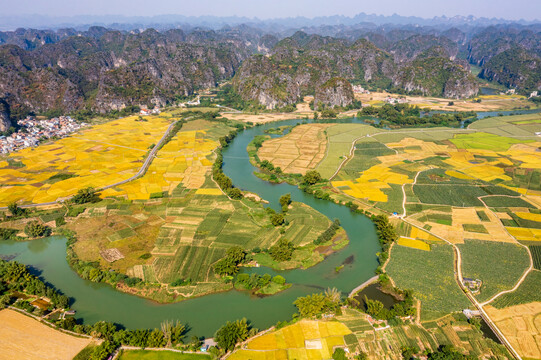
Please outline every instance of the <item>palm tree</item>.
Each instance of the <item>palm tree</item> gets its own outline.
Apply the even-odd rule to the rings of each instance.
[[[331,303],[335,305],[338,305],[341,301],[341,293],[338,289],[334,288],[327,288],[327,290],[325,290],[325,296],[327,300]]]

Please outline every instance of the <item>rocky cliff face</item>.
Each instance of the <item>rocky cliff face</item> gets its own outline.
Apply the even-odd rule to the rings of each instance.
[[[12,125],[10,115],[9,106],[5,100],[1,99],[0,100],[0,132],[4,132],[8,130]]]
[[[282,40],[275,46],[268,56],[254,56],[244,62],[234,78],[234,87],[245,100],[257,101],[269,108],[279,107],[297,102],[305,95],[315,95],[322,102],[334,105],[351,103],[347,83],[354,81],[366,87],[389,89],[395,87],[409,91],[416,91],[428,95],[456,98],[470,97],[476,94],[478,90],[477,80],[469,73],[469,65],[450,60],[458,51],[455,43],[448,39],[431,36],[415,36],[394,42],[394,54],[380,50],[368,40],[362,39],[352,43],[345,40],[306,34],[299,32],[293,36]],[[439,42],[446,46],[430,46]],[[329,81],[339,77],[344,81]]]
[[[350,105],[354,99],[354,95],[352,85],[346,80],[342,78],[333,78],[316,88],[314,103],[315,108],[318,109],[323,105],[327,107],[333,107],[337,106],[344,107]]]
[[[73,111],[86,108],[99,112],[120,109],[129,105],[150,104],[165,105],[181,95],[190,95],[196,89],[214,86],[218,81],[232,77],[247,53],[245,49],[239,49],[240,44],[219,43],[213,44],[209,39],[206,45],[197,45],[185,42],[185,35],[180,31],[174,29],[162,34],[152,29],[139,34],[127,34],[116,31],[101,32],[94,28],[93,36],[79,36],[69,37],[53,44],[46,44],[33,51],[24,50],[14,45],[0,46],[0,96],[6,98],[16,116],[32,110],[37,113],[52,110]]]
[[[366,40],[360,40],[351,44],[344,40],[301,33],[296,34],[279,42],[272,50],[268,56],[253,56],[245,61],[233,79],[233,83],[237,92],[246,100],[256,101],[271,109],[295,103],[305,95],[315,95],[319,88],[328,82],[341,86],[337,91],[345,98],[341,100],[333,99],[335,103],[348,102],[347,87],[344,82],[329,82],[332,78],[341,78],[345,80],[358,79],[367,84],[381,81],[390,83],[390,79],[395,66],[391,57]],[[320,95],[324,98],[326,92],[329,97],[332,91],[327,87]]]
[[[484,66],[480,76],[490,81],[495,81],[508,87],[528,92],[530,91],[541,90],[541,58],[522,48],[515,47],[499,54],[491,58]]]
[[[479,89],[477,81],[469,71],[469,69],[442,56],[437,56],[438,51],[433,49],[426,52],[426,56],[420,56],[410,64],[399,69],[393,77],[393,85],[397,87],[403,88],[407,91],[416,91],[425,95],[459,99],[474,96],[478,93]]]

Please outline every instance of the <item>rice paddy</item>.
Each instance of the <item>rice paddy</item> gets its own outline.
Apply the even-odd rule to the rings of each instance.
[[[132,177],[140,168],[151,145],[157,143],[171,123],[170,119],[163,117],[148,117],[146,122],[136,121],[138,117],[132,116],[92,127],[63,139],[34,148],[27,148],[9,155],[5,161],[0,161],[0,181],[3,185],[0,189],[0,206],[5,206],[11,202],[30,203],[46,203],[74,195],[79,189],[91,186],[98,188]],[[68,174],[70,176],[60,176],[58,181],[50,181],[55,175]],[[21,167],[12,166],[13,162],[21,163]]]
[[[198,189],[204,185],[206,174],[210,171],[213,161],[213,150],[218,146],[218,142],[207,138],[206,131],[201,130],[197,131],[181,131],[168,143],[160,150],[143,177],[124,185],[105,190],[102,196],[121,196],[133,200],[144,200],[149,199],[155,194],[170,194],[179,184],[188,189]],[[203,194],[220,195],[219,189],[201,189]]]
[[[398,245],[412,248],[426,251],[430,251],[430,245],[423,241],[409,238],[405,237],[400,237],[397,241]]]
[[[248,342],[245,349],[238,350],[227,358],[231,360],[284,359],[331,359],[335,347],[345,347],[344,336],[352,333],[344,324],[334,321],[317,321],[303,320],[297,323],[258,337]]]

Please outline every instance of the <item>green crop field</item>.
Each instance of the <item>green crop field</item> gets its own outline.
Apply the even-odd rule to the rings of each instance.
[[[497,308],[503,308],[511,306],[541,301],[541,293],[539,290],[539,284],[541,284],[541,271],[535,270],[528,274],[525,280],[515,292],[505,294],[495,300],[491,305]]]
[[[540,118],[540,114],[527,114],[523,115],[508,116],[489,118],[477,121],[471,124],[468,128],[480,130],[504,137],[516,137],[520,140],[524,140],[525,137],[531,136],[532,140],[536,139],[534,133],[541,130],[541,125],[535,122]],[[520,124],[524,122],[527,124]]]
[[[531,252],[534,264],[534,268],[538,270],[541,270],[541,245],[530,245],[529,248]]]
[[[393,155],[395,152],[388,148],[383,144],[373,139],[369,138],[356,143],[354,154],[354,156],[345,166],[340,173],[340,180],[355,179],[359,177],[359,173],[368,169],[380,163],[377,158],[378,156]]]
[[[169,351],[160,351],[138,350],[131,350],[129,351],[125,351],[120,355],[119,360],[210,360],[212,356],[201,354],[186,354]]]
[[[399,288],[406,289],[411,289],[415,291],[415,296],[422,301],[421,316],[423,320],[427,320],[437,318],[449,313],[461,310],[469,306],[469,302],[460,289],[454,278],[453,257],[453,251],[450,246],[439,244],[432,244],[429,252],[401,246],[395,245],[391,252],[391,258],[386,269]]]
[[[488,234],[488,232],[486,228],[481,224],[462,224],[464,231]]]
[[[480,302],[485,301],[497,293],[502,291],[511,289],[517,282],[529,265],[529,258],[526,249],[518,245],[509,243],[475,240],[465,240],[464,244],[459,244],[462,256],[462,268],[464,277],[479,279],[483,281],[480,294],[476,296]]]
[[[493,196],[489,197],[483,198],[483,202],[488,206],[497,208],[498,207],[521,207],[525,208],[536,209],[535,206],[526,201],[521,198],[517,198],[504,196]]]
[[[479,218],[482,222],[486,222],[491,220],[490,219],[486,214],[484,210],[483,210],[476,211],[476,212]]]
[[[349,154],[353,141],[364,136],[378,132],[379,130],[371,126],[356,124],[337,124],[326,129],[328,141],[328,148],[325,157],[315,169],[319,171],[323,178],[329,178],[335,172],[345,156],[349,155]]]
[[[500,186],[494,186],[490,185],[486,186],[464,185],[413,185],[413,191],[422,203],[429,204],[438,204],[462,207],[484,206],[478,198],[479,196],[494,195],[510,195],[514,196],[519,194]],[[489,200],[495,198],[491,197],[486,197],[482,201],[493,203],[501,203],[497,201],[503,199],[514,199],[506,197],[498,197],[497,200]],[[489,206],[495,206],[487,204]]]
[[[455,135],[457,136],[450,140],[458,149],[478,149],[498,151],[506,151],[511,145],[519,143],[530,142],[532,140],[523,141],[525,140],[518,140],[513,138],[500,136],[493,134],[481,132],[475,132],[477,133]]]

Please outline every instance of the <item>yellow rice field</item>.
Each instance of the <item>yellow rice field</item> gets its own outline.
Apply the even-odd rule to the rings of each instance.
[[[515,214],[521,218],[528,220],[534,221],[541,222],[541,214],[537,214],[526,212],[516,212]]]
[[[514,227],[506,227],[507,231],[518,240],[527,241],[541,241],[541,229],[522,228]]]
[[[196,190],[196,194],[203,195],[217,195],[215,196],[221,195],[223,194],[221,190],[216,188],[217,189],[209,188],[202,188]]]
[[[0,187],[0,206],[5,206],[14,201],[25,203],[42,203],[55,201],[75,194],[79,189],[90,186],[98,188],[129,178],[137,173],[150,146],[158,142],[170,124],[170,120],[162,117],[147,117],[147,121],[136,121],[137,117],[133,116],[92,127],[50,144],[46,144],[35,148],[27,148],[10,155],[9,159],[21,163],[24,167],[13,167],[6,161],[0,162],[0,181],[4,186]],[[73,174],[75,177],[55,182],[47,180],[55,174]]]
[[[345,345],[343,336],[352,333],[344,324],[337,322],[329,322],[304,320],[297,323],[258,337],[248,343],[245,350],[240,350],[232,354],[228,359],[232,360],[285,359],[331,359],[335,347],[342,347]]]
[[[170,193],[180,184],[189,189],[198,189],[204,184],[205,176],[212,166],[212,161],[208,158],[218,145],[216,141],[205,139],[206,132],[202,130],[195,131],[181,131],[168,143],[160,150],[143,177],[124,185],[104,191],[102,196],[124,196],[132,200],[142,200],[149,199],[152,194],[165,192]],[[210,195],[221,195],[220,189],[206,189]]]
[[[417,249],[426,251],[430,251],[431,250],[430,245],[426,243],[423,241],[405,237],[400,237],[397,242],[399,246],[400,245],[403,246]]]
[[[391,188],[389,184],[404,184],[414,182],[407,175],[396,173],[387,167],[381,165],[377,165],[361,173],[360,177],[355,180],[355,182],[349,181],[333,181],[332,184],[335,187],[349,187],[349,189],[343,189],[343,192],[357,198],[365,198],[369,200],[380,202],[387,202],[389,197],[381,190],[384,189]]]

